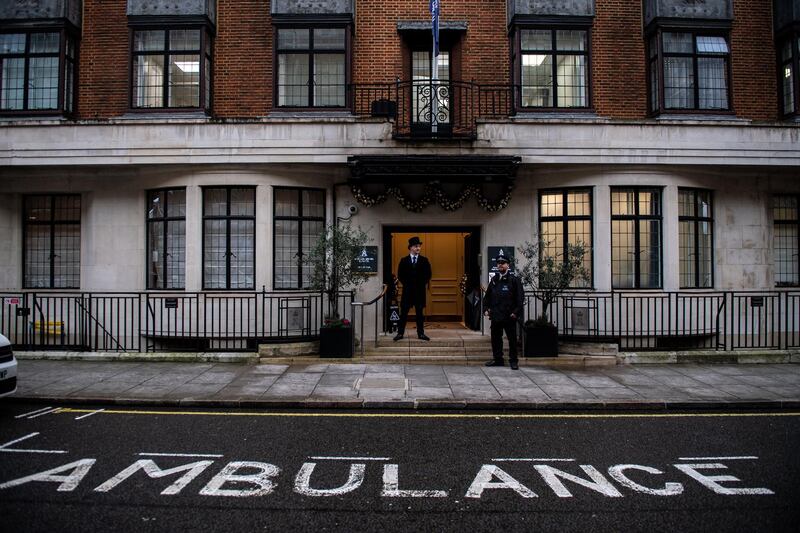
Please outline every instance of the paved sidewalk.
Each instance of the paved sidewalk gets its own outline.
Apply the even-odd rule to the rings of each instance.
[[[560,369],[524,365],[520,370],[454,365],[315,364],[310,365],[148,362],[104,362],[21,360],[19,364],[19,386],[14,398],[55,403],[102,403],[152,405],[327,408],[550,409],[590,408],[595,409],[768,408],[800,408],[800,364],[725,365],[717,364],[622,365],[587,369]]]

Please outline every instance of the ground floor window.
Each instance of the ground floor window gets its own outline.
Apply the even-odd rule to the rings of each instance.
[[[694,189],[679,189],[679,242],[680,284],[681,288],[713,288],[713,216],[711,191]]]
[[[325,191],[320,189],[274,188],[274,281],[274,288],[279,289],[300,289],[308,287],[311,277],[311,266],[302,264],[302,257],[310,251],[325,230]]]
[[[163,190],[148,191],[147,232],[147,289],[185,289],[186,224],[186,189],[167,189]]]
[[[203,189],[203,289],[255,289],[255,187],[210,187]]]
[[[661,190],[657,188],[631,188],[611,188],[612,287],[616,289],[648,289],[661,288],[662,284],[661,253],[662,241],[662,223]]]
[[[80,239],[81,203],[80,195],[32,195],[24,197],[23,234],[24,249],[23,254],[23,284],[25,288],[80,288]]]
[[[539,228],[541,238],[544,244],[543,253],[549,256],[562,257],[566,254],[568,244],[583,244],[586,250],[583,263],[587,273],[592,273],[592,196],[591,189],[559,189],[542,191],[539,198]],[[586,282],[581,282],[575,287],[585,287],[591,285],[591,279]]]
[[[798,266],[798,227],[800,223],[800,216],[798,210],[798,197],[793,195],[780,195],[773,197],[772,208],[774,224],[773,239],[773,256],[775,272],[775,282],[777,286],[795,286],[800,285],[800,270]]]

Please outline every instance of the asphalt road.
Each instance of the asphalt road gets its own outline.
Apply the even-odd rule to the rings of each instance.
[[[0,402],[0,523],[5,531],[490,531],[797,531],[800,508],[800,413],[481,413],[382,413],[355,411],[293,412],[211,411],[106,407],[62,407],[51,412],[43,405]]]

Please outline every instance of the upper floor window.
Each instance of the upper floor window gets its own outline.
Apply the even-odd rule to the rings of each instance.
[[[784,116],[795,115],[798,113],[797,103],[800,96],[800,85],[797,74],[800,63],[798,52],[800,52],[800,36],[791,34],[778,45],[779,65],[779,77],[778,84],[780,92],[780,105],[781,111]]]
[[[133,30],[131,107],[136,109],[171,108],[181,108],[209,109],[210,105],[211,44],[209,34],[203,28],[188,28],[184,29],[159,29]]]
[[[34,114],[71,113],[74,109],[75,61],[76,56],[75,41],[65,30],[58,31],[33,31],[10,33],[0,33],[0,112]]]
[[[347,61],[347,35],[344,27],[290,28],[277,28],[276,51],[278,65],[276,82],[277,86],[276,95],[277,107],[346,107]]]
[[[519,35],[520,61],[521,107],[526,108],[588,108],[588,34],[587,30],[569,29],[521,29]]]
[[[32,195],[24,197],[23,242],[23,287],[28,288],[80,288],[80,260],[81,206],[80,195]]]
[[[652,112],[689,111],[728,111],[730,107],[729,89],[730,69],[729,45],[725,36],[691,32],[660,31],[650,37],[648,48],[649,65],[650,107]]]

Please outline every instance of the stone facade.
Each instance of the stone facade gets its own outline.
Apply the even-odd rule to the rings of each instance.
[[[9,20],[16,21],[50,19],[66,19],[77,27],[81,27],[82,7],[82,0],[9,0],[0,3],[0,20]]]

